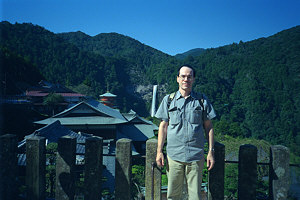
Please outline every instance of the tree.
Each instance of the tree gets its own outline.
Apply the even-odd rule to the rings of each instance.
[[[62,96],[59,94],[54,93],[50,93],[50,94],[46,96],[43,102],[43,105],[48,106],[52,111],[52,115],[54,115],[56,106],[61,103],[64,103],[65,102],[63,96]]]

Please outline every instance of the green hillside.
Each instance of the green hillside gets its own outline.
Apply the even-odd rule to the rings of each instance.
[[[97,35],[93,37],[87,35],[81,32],[73,32],[69,33],[62,33],[57,35],[65,40],[77,46],[80,50],[85,51],[91,52],[99,55],[125,61],[126,65],[121,66],[123,67],[125,75],[123,80],[118,80],[125,85],[125,89],[131,94],[133,94],[140,99],[146,102],[147,106],[147,110],[150,110],[150,101],[152,96],[147,94],[152,93],[151,76],[153,75],[147,76],[149,75],[145,73],[153,68],[155,70],[157,64],[165,63],[168,60],[173,59],[172,57],[164,53],[142,43],[132,38],[116,33],[102,33]],[[147,113],[141,113],[144,115],[148,115],[148,111]],[[142,88],[142,91],[141,91],[137,88]]]
[[[24,58],[36,66],[47,80],[54,83],[61,83],[79,92],[86,94],[97,98],[108,90],[113,93],[118,94],[118,104],[122,106],[124,111],[132,109],[137,110],[144,115],[148,115],[144,101],[137,95],[133,95],[128,88],[131,88],[132,82],[136,84],[147,81],[144,76],[145,74],[141,67],[133,62],[120,57],[105,57],[97,53],[82,50],[78,47],[60,36],[49,31],[39,26],[27,23],[21,24],[11,24],[7,22],[0,22],[1,38],[1,47],[6,48],[18,55]],[[84,89],[87,87],[91,89]]]
[[[193,57],[201,55],[205,50],[206,49],[200,48],[194,48],[196,49],[192,49],[186,52],[180,54],[176,54],[175,57],[178,59],[182,60],[188,57],[189,56],[193,56]]]
[[[300,155],[300,95],[300,26],[286,30],[267,38],[262,38],[248,42],[242,42],[206,50],[200,54],[190,55],[182,60],[168,55],[127,36],[116,33],[109,33],[101,34],[91,37],[81,32],[71,33],[55,34],[39,26],[30,24],[11,24],[7,22],[0,22],[1,36],[1,47],[23,58],[28,62],[34,65],[48,81],[61,83],[79,92],[86,92],[90,95],[96,97],[107,90],[118,95],[118,103],[122,111],[135,110],[140,116],[148,116],[152,91],[152,84],[159,84],[159,100],[167,93],[175,91],[178,87],[175,80],[178,66],[184,63],[192,64],[196,69],[197,74],[195,85],[195,90],[206,94],[212,102],[217,113],[217,117],[214,122],[217,133],[221,133],[236,137],[264,139],[273,143],[289,146],[293,152]]]
[[[190,56],[182,61],[161,63],[147,72],[153,81],[160,84],[164,83],[168,83],[167,91],[170,92],[176,90],[178,86],[175,80],[176,70],[180,64],[187,63],[195,66],[197,74],[194,90],[200,92],[204,92],[212,102],[217,113],[217,118],[215,122],[215,126],[218,132],[236,137],[244,137],[249,138],[264,139],[274,144],[280,144],[289,146],[296,155],[300,155],[300,103],[300,26],[285,30],[267,38],[262,38],[248,42],[244,42],[236,43],[213,49],[208,49],[199,56],[194,57]],[[162,73],[168,71],[169,73]]]
[[[37,67],[33,65],[27,60],[22,57],[15,54],[9,51],[8,49],[0,47],[0,62],[1,60],[0,69],[0,94],[9,95],[20,94],[26,90],[26,87],[37,84],[41,80],[45,79],[41,74]]]
[[[218,125],[223,128],[221,131],[233,136],[252,137],[259,139],[265,139],[274,143],[281,144],[294,147],[300,155],[299,149],[300,143],[300,95],[300,26],[283,31],[268,38],[263,38],[249,42],[229,45],[214,49],[208,49],[201,55],[191,60],[184,61],[196,66],[198,76],[196,80],[196,85],[195,90],[202,91],[210,97],[218,114]]]
[[[87,35],[81,32],[73,32],[69,33],[62,33],[57,35],[75,45],[81,50],[95,53],[107,57],[123,58],[131,62],[139,65],[139,67],[144,68],[148,67],[152,64],[160,63],[166,59],[171,56],[164,53],[142,43],[132,38],[116,33],[102,33],[97,35],[93,37]]]

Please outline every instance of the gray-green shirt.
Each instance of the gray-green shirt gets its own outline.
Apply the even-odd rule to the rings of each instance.
[[[182,97],[179,91],[177,91],[168,109],[168,103],[169,95],[166,95],[163,100],[156,113],[155,117],[156,117],[169,123],[167,131],[167,153],[170,158],[177,161],[186,162],[198,161],[204,158],[204,142],[203,121],[214,118],[216,115],[214,110],[212,106],[204,95],[200,95],[192,92],[190,96],[186,99]],[[203,96],[204,100],[203,104],[204,112],[200,102],[201,96]]]

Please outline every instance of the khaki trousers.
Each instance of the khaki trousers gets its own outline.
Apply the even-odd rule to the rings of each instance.
[[[202,172],[204,165],[204,159],[197,161],[189,163],[182,162],[176,161],[173,160],[168,157],[169,172],[167,173],[168,177],[168,184],[167,199],[170,200],[181,200],[181,197],[183,192],[184,186],[184,182],[186,182],[188,192],[189,200],[201,200],[201,192],[202,176]]]

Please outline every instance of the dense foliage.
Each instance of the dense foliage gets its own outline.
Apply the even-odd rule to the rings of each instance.
[[[53,83],[59,83],[77,89],[85,88],[81,92],[89,91],[88,95],[98,98],[98,95],[105,93],[108,90],[113,93],[118,94],[119,98],[118,103],[124,107],[124,111],[131,109],[138,110],[144,114],[148,113],[145,108],[145,104],[139,97],[127,92],[132,82],[142,82],[145,80],[144,73],[141,71],[142,67],[138,65],[133,65],[132,61],[119,57],[105,57],[97,53],[79,49],[76,45],[69,42],[62,37],[51,32],[39,26],[31,24],[19,24],[17,23],[13,25],[7,22],[0,22],[1,38],[1,48],[5,48],[35,65],[47,80]],[[4,68],[10,67],[7,65],[3,65]],[[136,58],[144,58],[141,56],[136,56]],[[87,87],[93,89],[85,90]],[[137,102],[137,104],[133,104],[130,102]],[[145,50],[144,54],[147,54]],[[141,62],[145,62],[143,59]],[[152,60],[148,58],[147,60]]]
[[[4,94],[8,95],[13,94],[21,94],[28,86],[33,85],[40,81],[44,79],[37,67],[33,65],[30,61],[25,59],[21,56],[19,56],[13,53],[6,48],[0,48],[0,86],[1,84],[0,94]]]
[[[158,84],[160,88],[165,86],[167,93],[173,92],[178,87],[175,80],[178,66],[184,63],[192,64],[196,69],[197,75],[194,89],[199,92],[204,92],[212,102],[218,115],[215,124],[217,131],[236,137],[253,137],[259,139],[265,139],[273,143],[289,146],[293,152],[300,155],[300,95],[300,26],[286,30],[267,38],[262,38],[248,42],[242,42],[203,51],[193,55],[185,55],[183,60],[163,53],[141,43],[129,37],[114,33],[100,34],[92,37],[80,32],[73,33],[55,34],[39,26],[28,24],[11,24],[7,22],[0,22],[1,34],[1,48],[11,52],[37,67],[31,70],[39,70],[46,79],[51,82],[58,82],[95,97],[107,90],[118,95],[118,103],[122,111],[133,109],[143,116],[148,116],[149,104],[132,89],[140,85]],[[5,64],[4,68],[13,69],[14,63]],[[159,93],[159,98],[166,94]]]
[[[281,144],[294,147],[293,150],[300,146],[300,126],[298,122],[300,121],[300,98],[299,94],[300,84],[300,26],[284,31],[268,38],[263,38],[250,42],[230,45],[214,49],[210,49],[200,56],[194,59],[191,63],[196,66],[198,75],[195,90],[202,91],[210,97],[218,114],[219,123],[227,124],[231,128],[222,130],[225,133],[229,133],[234,136],[252,137],[260,139],[265,139],[274,143]],[[297,152],[300,153],[298,148]]]
[[[259,139],[265,139],[273,143],[289,146],[293,152],[300,155],[300,126],[298,122],[300,121],[300,53],[300,25],[267,38],[262,38],[249,42],[229,45],[213,49],[208,49],[197,57],[189,56],[184,60],[179,62],[170,60],[164,63],[158,64],[156,68],[152,68],[148,70],[149,76],[153,82],[160,84],[163,83],[168,83],[168,91],[174,91],[178,87],[175,79],[177,66],[184,63],[190,64],[196,68],[197,73],[194,90],[205,93],[212,102],[218,115],[215,124],[220,132],[233,136],[248,137],[253,137]],[[170,73],[161,73],[168,71]]]
[[[186,52],[180,54],[176,54],[175,56],[177,59],[181,59],[181,60],[186,58],[190,56],[195,56],[193,57],[201,55],[205,50],[206,49],[200,48],[194,48],[196,49],[192,49]]]

